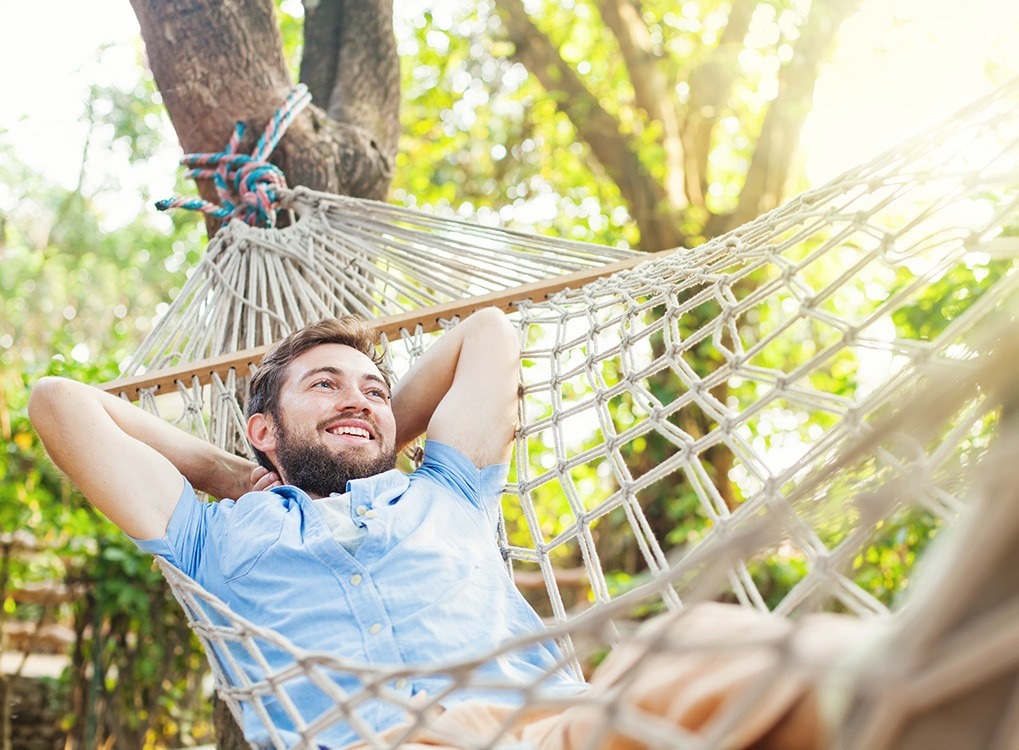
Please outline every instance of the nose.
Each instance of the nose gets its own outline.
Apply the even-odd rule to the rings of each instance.
[[[372,411],[372,403],[356,384],[347,384],[339,389],[334,404],[335,409],[339,412],[354,411],[361,412],[367,414]]]

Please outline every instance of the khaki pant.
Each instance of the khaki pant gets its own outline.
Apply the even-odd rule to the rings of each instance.
[[[812,615],[797,623],[733,605],[699,604],[678,615],[666,615],[646,623],[632,639],[617,647],[593,675],[591,690],[582,703],[559,709],[534,704],[523,710],[473,701],[438,710],[428,718],[427,727],[408,732],[406,725],[388,730],[382,737],[409,750],[456,748],[499,740],[494,744],[549,750],[592,748],[611,750],[678,745],[685,733],[715,749],[796,750],[825,747],[826,733],[818,717],[815,690],[820,676],[867,625],[852,618],[832,615]]]

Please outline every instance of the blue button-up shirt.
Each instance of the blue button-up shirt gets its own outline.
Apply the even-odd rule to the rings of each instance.
[[[478,469],[463,455],[448,445],[428,440],[423,463],[411,476],[395,470],[348,483],[352,521],[366,529],[365,537],[353,556],[336,540],[316,504],[303,490],[290,486],[246,494],[237,501],[201,502],[187,484],[162,539],[137,541],[141,548],[163,557],[226,602],[238,615],[282,634],[295,645],[375,667],[420,667],[483,656],[507,641],[543,630],[542,622],[513,585],[495,541],[501,492],[507,474],[506,464]],[[567,670],[555,668],[563,658],[552,641],[540,641],[483,663],[473,675],[491,684],[540,685],[544,694],[574,693],[585,686]],[[286,684],[285,690],[307,723],[334,706],[334,700],[302,676]],[[383,729],[406,719],[403,709],[374,698],[358,705],[356,714],[374,729]],[[388,688],[407,698],[423,693],[435,696],[450,688],[451,678],[439,673],[391,683]],[[447,706],[473,698],[511,705],[520,702],[519,691],[471,688],[453,691],[440,701]],[[265,699],[271,720],[288,744],[298,740],[293,721],[274,695]],[[320,733],[315,739],[322,746],[339,747],[360,738],[345,722]],[[269,737],[253,708],[245,703],[244,730],[249,741],[267,744]],[[244,649],[230,645],[232,656],[253,679],[260,679],[264,672]],[[273,671],[291,665],[293,656],[268,644],[260,644]],[[348,694],[356,694],[362,686],[355,674],[333,673],[330,679]]]

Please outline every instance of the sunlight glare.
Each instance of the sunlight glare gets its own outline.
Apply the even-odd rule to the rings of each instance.
[[[953,0],[866,0],[858,13],[843,25],[834,59],[824,68],[816,86],[814,108],[805,125],[802,141],[805,150],[807,178],[811,184],[820,184],[858,164],[869,160],[902,140],[938,122],[1019,73],[1019,47],[1013,42],[1019,32],[1019,4],[1011,0],[974,0],[962,4]]]

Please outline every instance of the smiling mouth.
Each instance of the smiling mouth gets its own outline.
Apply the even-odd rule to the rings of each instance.
[[[336,435],[344,435],[351,436],[368,440],[372,440],[373,438],[370,432],[364,428],[353,426],[339,426],[326,431],[331,434]]]

